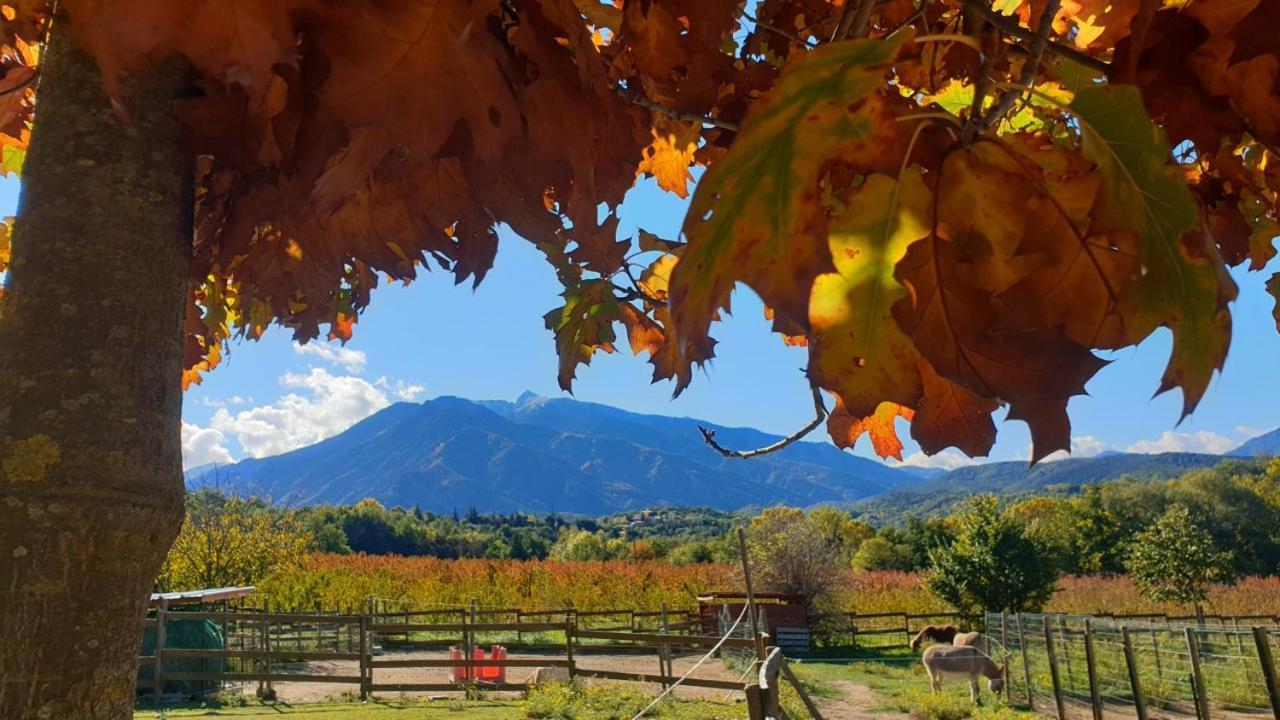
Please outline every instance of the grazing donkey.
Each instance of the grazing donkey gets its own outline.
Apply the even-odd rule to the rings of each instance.
[[[948,677],[960,677],[968,679],[972,701],[977,702],[979,694],[978,676],[987,677],[989,690],[998,694],[1004,687],[1003,670],[989,657],[972,646],[934,645],[927,648],[922,655],[922,661],[929,676],[934,694],[940,692],[942,680]]]
[[[910,646],[913,651],[919,649],[920,646],[926,639],[941,643],[952,643],[959,631],[957,627],[953,625],[926,625],[914,638],[911,642]]]

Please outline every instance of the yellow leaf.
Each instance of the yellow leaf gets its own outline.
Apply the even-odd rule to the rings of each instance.
[[[652,132],[654,140],[644,151],[643,157],[637,168],[637,173],[648,173],[654,176],[660,188],[683,198],[688,197],[688,184],[692,177],[688,168],[693,164],[700,134],[700,126],[696,123],[684,123],[655,112]]]

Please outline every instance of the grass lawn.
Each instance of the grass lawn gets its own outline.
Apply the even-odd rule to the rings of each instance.
[[[983,682],[980,705],[971,703],[967,682],[953,680],[943,683],[941,695],[934,695],[918,655],[905,648],[894,648],[882,650],[852,650],[841,652],[839,659],[818,657],[792,663],[793,671],[812,696],[830,697],[838,693],[839,683],[855,683],[870,688],[876,697],[876,705],[869,709],[878,714],[902,713],[915,720],[1032,720],[1040,717],[1015,704],[1007,704],[1001,695],[990,693]]]

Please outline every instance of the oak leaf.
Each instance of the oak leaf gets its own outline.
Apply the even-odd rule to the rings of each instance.
[[[724,306],[735,283],[746,282],[766,303],[789,322],[806,326],[809,294],[814,278],[833,269],[825,234],[826,217],[819,203],[818,181],[821,169],[837,159],[854,159],[874,153],[878,141],[894,133],[893,123],[880,113],[875,91],[903,38],[899,36],[885,41],[865,40],[829,44],[793,59],[769,94],[760,100],[745,121],[730,151],[704,174],[697,187],[683,227],[689,241],[671,281],[671,302],[678,335],[693,343],[701,341],[718,308]]]
[[[922,391],[915,346],[894,321],[890,310],[894,302],[906,297],[906,291],[894,278],[894,269],[911,243],[929,235],[932,195],[918,169],[910,169],[899,182],[883,174],[873,174],[848,198],[846,211],[831,221],[828,243],[836,272],[820,275],[813,284],[809,308],[810,344],[810,379],[838,396],[841,408],[856,418],[870,416],[885,402],[915,407]]]
[[[1133,87],[1090,87],[1080,92],[1070,106],[1080,123],[1083,154],[1098,165],[1103,181],[1092,216],[1092,233],[1133,233],[1137,239],[1138,259],[1145,272],[1122,289],[1119,307],[1128,344],[1138,344],[1159,326],[1168,326],[1173,334],[1173,349],[1157,393],[1181,386],[1184,418],[1200,400],[1215,370],[1221,369],[1231,338],[1231,316],[1226,304],[1235,298],[1236,288],[1216,252],[1205,240],[1191,193],[1169,163],[1170,153],[1160,131],[1147,119],[1139,93]]]
[[[872,444],[873,451],[880,457],[902,460],[903,445],[896,431],[895,422],[899,416],[909,421],[915,416],[911,409],[889,402],[881,403],[874,412],[864,417],[854,415],[837,399],[836,407],[828,417],[827,428],[830,435],[837,446],[843,448],[851,448],[864,433],[868,436]]]

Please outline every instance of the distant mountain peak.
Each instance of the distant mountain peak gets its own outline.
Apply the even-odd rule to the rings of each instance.
[[[383,503],[447,512],[455,506],[474,506],[482,512],[560,512],[599,514],[661,505],[704,506],[729,509],[782,503],[795,506],[844,505],[920,479],[840,450],[827,443],[796,443],[780,453],[746,463],[721,457],[704,444],[696,430],[697,420],[635,413],[613,407],[525,391],[514,402],[473,400],[443,395],[418,405],[391,405],[336,436],[276,457],[248,460],[220,469],[219,482],[230,490],[269,496],[285,504],[352,503],[369,496]],[[764,444],[779,438],[754,430],[724,428],[725,440],[742,446]],[[192,474],[192,486],[212,476]]]
[[[530,390],[525,390],[517,397],[514,404],[518,406],[545,399],[544,397]]]

